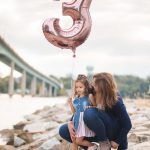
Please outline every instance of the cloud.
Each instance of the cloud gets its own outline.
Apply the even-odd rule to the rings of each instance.
[[[150,8],[149,10],[150,1],[144,0],[128,0],[124,1],[118,0],[113,0],[98,1],[94,0],[91,4],[90,11],[92,22],[92,29],[90,34],[86,41],[82,45],[77,48],[77,54],[75,72],[77,73],[86,72],[86,65],[94,65],[94,72],[103,71],[109,71],[118,74],[135,74],[144,77],[150,74],[148,66],[150,66],[150,60],[149,62],[150,52]],[[72,65],[72,54],[70,50],[62,50],[49,43],[45,38],[42,31],[42,24],[46,18],[55,17],[59,17],[62,28],[66,28],[70,27],[72,23],[70,18],[62,16],[62,9],[61,7],[62,1],[44,0],[28,0],[24,1],[18,0],[0,0],[1,5],[0,8],[0,16],[1,22],[0,31],[0,35],[5,38],[7,42],[11,45],[20,56],[36,68],[46,74],[63,75],[71,72],[73,67]]]

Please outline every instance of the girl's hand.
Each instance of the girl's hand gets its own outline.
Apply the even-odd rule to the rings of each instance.
[[[115,149],[119,147],[119,144],[113,141],[111,141],[111,147]]]
[[[72,102],[72,98],[70,96],[67,100],[68,104],[71,104]]]
[[[72,121],[68,122],[68,127],[70,135],[72,141],[75,141],[75,129]]]

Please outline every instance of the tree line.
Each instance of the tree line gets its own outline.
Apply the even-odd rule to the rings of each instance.
[[[122,97],[137,98],[150,98],[150,76],[146,78],[146,79],[135,76],[129,75],[114,75],[115,80],[117,84],[118,89]],[[62,83],[62,89],[60,89],[59,95],[66,95],[68,90],[70,90],[72,85],[72,80],[71,76],[67,75],[69,76],[63,77],[59,77],[61,78],[54,77]],[[2,78],[0,76],[0,93],[7,93],[8,91],[9,76]],[[19,81],[22,79],[20,78],[16,78],[15,81],[14,85],[14,89],[16,90],[20,88]],[[31,81],[27,81],[26,86],[29,90]]]
[[[150,98],[150,77],[148,77],[145,79],[135,76],[129,75],[114,75],[114,78],[117,84],[118,89],[119,93],[123,96],[121,97],[138,98]],[[63,77],[59,79],[62,81],[62,82],[64,86],[64,89],[70,89],[71,87],[71,77],[67,76],[69,77]]]

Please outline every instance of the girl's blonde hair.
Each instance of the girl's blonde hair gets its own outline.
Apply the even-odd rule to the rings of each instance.
[[[76,87],[75,86],[77,82],[81,82],[85,87],[85,94],[84,92],[85,96],[88,96],[89,92],[89,90],[90,86],[88,80],[86,76],[82,74],[79,74],[77,78],[74,82],[73,91],[73,96],[76,97],[77,96]]]
[[[94,85],[96,89],[96,103],[98,107],[101,107],[105,109],[106,108],[112,108],[112,107],[116,102],[118,98],[117,97],[117,87],[113,77],[111,74],[107,73],[103,72],[105,73],[98,73],[93,76],[94,81]]]

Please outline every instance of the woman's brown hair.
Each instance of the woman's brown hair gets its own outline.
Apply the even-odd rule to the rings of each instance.
[[[98,73],[93,76],[94,82],[94,86],[96,90],[96,101],[98,108],[101,108],[102,106],[103,109],[108,108],[112,108],[112,106],[116,103],[117,99],[117,87],[112,75],[108,73],[104,73],[106,72],[102,73]]]

